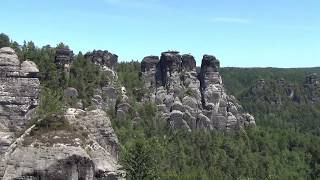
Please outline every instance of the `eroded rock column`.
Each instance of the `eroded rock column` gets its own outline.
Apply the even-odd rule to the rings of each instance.
[[[7,130],[11,129],[14,130],[18,130],[22,129],[26,125],[27,121],[30,117],[30,115],[34,108],[39,104],[40,82],[37,76],[39,71],[35,63],[31,61],[25,61],[21,63],[13,49],[5,47],[0,49],[0,120],[1,128]]]

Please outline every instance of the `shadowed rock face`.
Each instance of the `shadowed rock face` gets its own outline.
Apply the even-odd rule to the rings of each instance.
[[[86,53],[84,57],[88,60],[89,60],[94,63],[100,65],[110,69],[115,71],[116,67],[118,60],[118,56],[107,51],[97,50],[98,51],[93,50],[95,51]]]
[[[161,55],[161,56],[157,69],[159,75],[157,77],[157,82],[161,82],[161,86],[166,86],[164,87],[172,86],[175,82],[178,79],[175,79],[177,73],[178,74],[181,70],[181,60],[182,62],[181,55],[180,56],[179,52],[173,51],[169,51],[167,52],[163,52]]]
[[[166,72],[172,73],[176,71],[179,71],[181,66],[181,54],[180,56],[179,52],[173,51],[167,51],[169,52],[164,52],[161,54],[160,63],[163,71],[168,71]]]
[[[193,56],[191,55],[186,54],[182,56],[182,69],[184,69],[186,71],[191,71],[196,69],[196,62]]]
[[[39,71],[36,65],[31,61],[25,61],[21,63],[18,58],[13,49],[5,47],[0,49],[0,122],[1,126],[6,129],[13,129],[18,130],[24,127],[27,122],[29,115],[32,111],[39,103],[40,81],[37,77]]]
[[[209,84],[221,84],[222,82],[221,78],[219,74],[220,62],[214,56],[208,55],[204,55],[202,61],[201,68],[199,76],[200,81],[201,85],[201,89],[205,89]]]
[[[153,70],[157,69],[156,68],[156,66],[160,60],[158,56],[148,56],[144,58],[141,63],[141,72],[147,72]]]
[[[219,72],[220,64],[219,60],[215,59],[217,58],[211,55],[204,55],[203,58],[201,66],[203,68],[202,71],[205,72],[209,71],[212,72]]]
[[[148,93],[145,96],[145,101],[152,101],[156,103],[159,117],[168,121],[172,128],[184,129],[190,131],[193,129],[202,129],[206,130],[219,129],[225,130],[236,129],[255,123],[253,116],[241,112],[242,108],[237,102],[234,97],[226,94],[219,71],[220,67],[220,62],[213,56],[204,54],[200,72],[196,73],[196,61],[192,55],[180,55],[179,52],[169,52],[162,53],[159,62],[156,56],[149,56],[144,59],[141,66],[141,73]]]
[[[3,177],[5,179],[35,179],[58,180],[62,180],[66,179],[75,180],[82,179],[87,180],[91,179],[94,175],[94,165],[90,159],[90,158],[83,149],[75,147],[64,148],[62,147],[57,148],[51,147],[36,148],[32,147],[22,147],[19,148],[11,154],[10,161],[14,164],[9,164]]]

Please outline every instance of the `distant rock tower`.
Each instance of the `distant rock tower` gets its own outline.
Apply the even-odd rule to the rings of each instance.
[[[320,76],[316,73],[312,73],[314,74],[307,75],[305,81],[305,87],[309,92],[309,98],[310,98],[312,102],[320,102]]]
[[[54,62],[56,65],[59,71],[59,73],[65,73],[67,77],[69,76],[70,68],[70,66],[73,61],[73,51],[72,51],[68,48],[58,48],[60,49],[56,49],[55,61]]]
[[[197,73],[196,61],[193,56],[188,54],[182,55],[175,51],[162,52],[160,59],[156,56],[148,56],[143,59],[141,65],[141,78],[145,84],[145,89],[149,92],[145,94],[144,101],[153,101],[157,106],[158,116],[162,119],[167,120],[171,127],[191,131],[195,129],[211,130],[216,129],[225,130],[236,129],[255,124],[254,117],[247,113],[243,113],[241,105],[238,104],[234,96],[227,95],[219,72],[220,66],[220,62],[214,56],[208,55],[204,55],[202,60],[201,71]]]
[[[90,61],[95,64],[100,66],[102,70],[106,73],[106,75],[111,82],[117,78],[116,69],[117,64],[118,60],[118,56],[115,54],[113,54],[105,50],[104,51],[100,50],[94,50],[94,51],[86,53],[84,56],[86,60]]]

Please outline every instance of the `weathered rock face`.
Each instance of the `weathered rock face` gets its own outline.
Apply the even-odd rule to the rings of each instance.
[[[76,180],[80,179],[87,180],[122,179],[124,174],[120,169],[117,159],[119,148],[118,140],[114,132],[110,121],[107,117],[105,112],[101,110],[95,110],[86,112],[78,109],[68,109],[65,118],[70,125],[77,129],[81,129],[82,133],[72,132],[68,130],[60,130],[58,133],[49,131],[37,136],[31,134],[35,126],[28,129],[21,137],[10,143],[8,150],[3,154],[1,154],[0,167],[0,176],[3,180],[20,179],[28,179],[69,180]]]
[[[155,90],[157,82],[156,74],[157,72],[157,64],[158,64],[160,60],[158,56],[148,56],[144,58],[141,63],[141,72],[140,77],[142,81],[143,81],[147,91],[150,92],[156,91]]]
[[[31,61],[25,61],[21,63],[18,58],[13,49],[4,47],[0,49],[0,123],[1,125],[0,130],[9,131],[7,130],[13,131],[22,129],[26,125],[29,115],[38,104],[39,102],[40,82],[37,76],[39,71],[36,65]]]
[[[116,85],[117,76],[116,69],[118,58],[118,56],[107,51],[98,50],[84,54],[86,59],[101,67],[101,69],[105,74],[107,81],[105,86],[100,89],[96,89],[95,93],[91,101],[95,109],[115,109],[118,120],[124,119],[131,110],[131,106],[128,102],[128,98],[126,94],[126,90],[125,87],[118,88]],[[149,64],[145,64],[145,68],[151,70]],[[148,61],[152,62],[152,57],[150,57]]]
[[[112,70],[115,70],[118,60],[118,56],[107,51],[98,50],[96,51],[94,50],[93,52],[89,52],[85,54],[85,58],[91,61],[96,64],[100,65],[105,68],[108,68]]]
[[[91,101],[93,105],[96,109],[106,109],[115,108],[117,98],[120,94],[121,89],[117,89],[116,84],[117,77],[116,68],[118,60],[118,56],[116,54],[112,54],[112,53],[105,50],[94,50],[94,51],[86,53],[84,56],[86,60],[91,62],[99,66],[101,70],[104,74],[106,81],[105,83],[104,81],[105,86],[96,90],[93,97]]]
[[[93,180],[94,174],[94,165],[90,159],[90,158],[82,148],[76,147],[44,147],[40,148],[30,147],[21,147],[14,151],[11,155],[9,160],[11,163],[7,167],[3,179],[35,179],[58,180],[63,180],[67,179],[74,180],[82,179],[89,180]]]
[[[161,82],[162,83],[157,85],[163,86],[169,90],[171,90],[175,88],[175,87],[179,87],[180,80],[178,78],[181,71],[181,60],[182,62],[181,55],[178,53],[180,52],[171,51],[167,52],[163,52],[161,55],[161,56],[157,69],[160,72],[161,72],[157,77],[157,82]]]
[[[220,63],[214,56],[204,55],[202,60],[201,71],[197,74],[196,67],[196,61],[192,55],[180,55],[179,52],[164,52],[161,55],[160,61],[156,56],[149,56],[143,59],[141,72],[143,79],[150,94],[146,94],[145,100],[150,100],[156,103],[159,115],[162,119],[166,119],[173,128],[185,129],[190,132],[193,129],[206,129],[204,130],[220,129],[224,130],[235,129],[255,124],[253,116],[242,113],[242,108],[237,102],[235,98],[226,94],[219,71]]]
[[[36,125],[29,124],[31,127],[25,131],[28,118],[33,110],[38,104],[39,99],[40,83],[37,77],[39,71],[34,63],[30,61],[25,61],[21,63],[14,51],[10,48],[2,48],[0,51],[0,158],[0,179],[6,180],[17,179],[34,179],[63,180],[68,179],[73,180],[84,179],[82,180],[107,179],[123,179],[124,175],[120,168],[118,161],[119,142],[114,132],[110,121],[105,112],[100,109],[105,108],[97,105],[96,110],[89,110],[85,111],[80,109],[69,108],[63,118],[66,128],[59,130],[52,130],[48,129],[40,134],[34,133],[38,130]],[[72,61],[72,51],[65,49],[58,49],[56,55],[55,62],[61,73],[67,73]],[[75,89],[71,87],[64,90],[64,97],[72,99],[77,99],[79,92]],[[114,98],[115,98],[113,89],[109,86],[98,90],[102,95],[104,91]],[[98,103],[106,103],[99,95],[96,95],[92,98]],[[21,136],[16,132],[23,132]],[[62,121],[58,117],[56,121]]]

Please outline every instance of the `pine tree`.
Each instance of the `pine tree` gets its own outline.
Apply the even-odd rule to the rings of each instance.
[[[127,174],[126,174],[128,179],[135,180],[141,180],[158,179],[156,163],[155,159],[152,156],[152,148],[147,144],[145,140],[137,140],[134,144],[124,151],[124,153],[122,159],[122,164]]]

